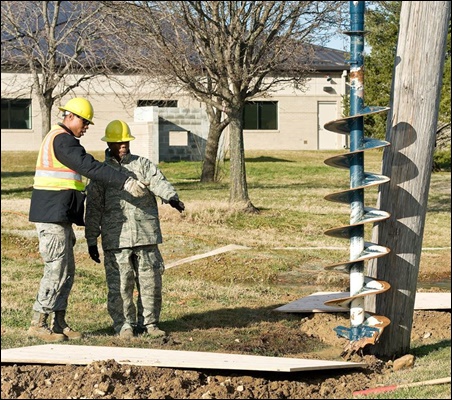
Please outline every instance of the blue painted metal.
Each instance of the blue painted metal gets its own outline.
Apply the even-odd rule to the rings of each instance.
[[[349,169],[350,183],[350,188],[346,190],[326,196],[326,200],[342,203],[350,204],[350,224],[328,230],[325,234],[350,240],[350,260],[325,267],[327,269],[333,269],[350,274],[350,293],[347,297],[327,301],[327,305],[344,307],[350,309],[350,328],[340,326],[334,329],[339,336],[347,338],[350,342],[343,353],[356,351],[368,344],[374,344],[380,336],[383,330],[390,322],[385,316],[377,316],[364,311],[364,300],[365,296],[378,294],[390,289],[388,282],[374,280],[364,275],[364,261],[386,255],[390,251],[388,248],[364,241],[364,233],[365,225],[379,223],[391,216],[386,212],[364,206],[364,190],[371,186],[384,184],[389,181],[388,177],[364,171],[364,151],[389,146],[389,142],[364,137],[364,117],[379,113],[388,111],[390,107],[364,106],[364,23],[365,1],[350,1],[350,10],[351,30],[343,33],[350,35],[350,116],[326,123],[325,129],[341,134],[350,134],[350,152],[327,159],[325,164],[338,168]]]

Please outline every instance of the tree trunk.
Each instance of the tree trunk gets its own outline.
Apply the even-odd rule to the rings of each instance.
[[[42,129],[41,135],[43,139],[44,138],[50,130],[52,124],[51,121],[51,116],[53,104],[54,102],[52,98],[47,98],[43,96],[39,98],[40,108],[40,109],[42,113],[41,130]]]
[[[241,112],[231,115],[230,128],[230,203],[243,205],[245,212],[256,212],[258,211],[252,204],[249,198],[247,186],[245,163],[244,148],[243,133],[242,124]]]
[[[222,115],[221,111],[212,109],[207,106],[207,111],[208,113],[210,126],[205,149],[204,160],[202,166],[201,182],[215,182],[218,175],[217,173],[217,160],[220,137],[224,129],[227,124],[221,122]]]
[[[374,228],[372,242],[391,248],[390,253],[369,263],[369,275],[390,283],[392,289],[382,294],[369,297],[367,309],[389,318],[392,322],[385,329],[377,344],[369,348],[370,352],[380,357],[394,358],[409,352],[415,299],[431,174],[447,35],[450,13],[450,2],[446,1],[425,2],[421,1],[402,2],[397,52],[394,70],[391,97],[391,109],[388,115],[386,139],[392,144],[384,150],[382,172],[392,180],[381,186],[379,196],[379,208],[390,213],[391,217]]]

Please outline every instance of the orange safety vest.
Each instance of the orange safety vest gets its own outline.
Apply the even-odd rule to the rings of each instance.
[[[36,165],[36,169],[33,186],[35,189],[60,191],[61,190],[74,189],[82,192],[85,188],[85,185],[80,174],[62,164],[55,156],[53,143],[56,136],[67,132],[55,124],[44,139],[41,145]]]

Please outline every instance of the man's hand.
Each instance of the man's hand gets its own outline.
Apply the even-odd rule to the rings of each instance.
[[[137,180],[136,180],[131,177],[129,177],[126,181],[123,187],[123,189],[129,193],[134,197],[141,197],[145,196],[148,192],[148,191],[145,184]]]
[[[174,197],[169,200],[169,204],[172,205],[170,206],[176,209],[181,213],[185,210],[185,206],[183,202],[178,199],[177,197]]]
[[[89,254],[91,259],[95,261],[96,263],[100,263],[99,253],[97,245],[93,245],[88,247]]]

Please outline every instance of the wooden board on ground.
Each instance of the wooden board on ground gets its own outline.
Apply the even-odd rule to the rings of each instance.
[[[232,244],[201,254],[192,256],[179,260],[165,264],[165,269],[168,269],[182,264],[200,259],[223,253],[226,252],[235,250],[250,249],[248,248],[249,247]]]
[[[349,310],[339,307],[328,306],[324,304],[326,301],[349,296],[349,292],[318,292],[308,296],[279,307],[274,310],[276,311],[294,313],[328,312],[349,312]],[[414,308],[416,310],[428,310],[451,309],[451,293],[425,293],[417,292],[416,294]]]
[[[96,361],[104,361],[113,359],[120,364],[128,364],[132,365],[192,369],[244,370],[257,371],[291,372],[298,371],[323,370],[365,367],[365,363],[334,361],[246,355],[205,352],[170,350],[92,346],[55,344],[46,344],[26,347],[1,350],[1,363],[46,364],[65,364],[86,365]]]

